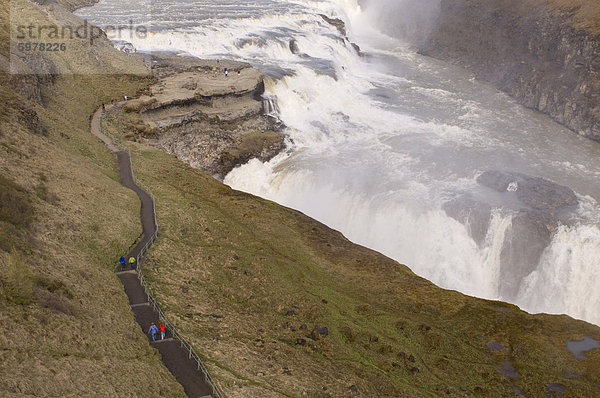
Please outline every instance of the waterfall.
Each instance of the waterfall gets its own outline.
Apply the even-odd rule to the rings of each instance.
[[[280,109],[277,100],[277,96],[272,94],[266,94],[262,96],[263,114],[267,116],[278,118],[280,113]]]

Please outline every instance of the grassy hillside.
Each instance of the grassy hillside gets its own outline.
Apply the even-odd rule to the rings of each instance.
[[[528,315],[507,304],[476,299],[438,288],[413,274],[407,267],[347,241],[343,236],[297,212],[230,189],[205,174],[187,167],[168,154],[131,142],[135,172],[156,197],[161,234],[146,263],[146,273],[157,297],[170,317],[205,358],[214,376],[230,397],[329,396],[511,396],[519,389],[531,396],[542,396],[555,382],[566,387],[572,396],[595,396],[599,390],[593,383],[600,380],[600,350],[589,351],[585,361],[578,361],[565,348],[566,339],[600,338],[600,328],[564,316]],[[99,41],[95,46],[75,42],[73,54],[50,60],[61,72],[86,71],[86,75],[14,76],[1,72],[0,97],[0,289],[0,390],[7,396],[96,396],[183,397],[183,391],[164,367],[135,322],[119,282],[113,272],[115,261],[140,233],[137,197],[119,185],[112,155],[88,132],[89,114],[108,98],[134,94],[148,83],[141,77],[106,74],[115,68],[143,71],[141,60],[113,52],[107,42]],[[41,20],[63,18],[23,0],[14,0],[21,9]],[[123,122],[117,117],[105,125],[117,137],[121,137]],[[7,18],[8,2],[1,0],[2,18]],[[8,30],[0,29],[1,42],[8,43]],[[1,66],[6,67],[8,51],[2,51]]]
[[[472,298],[439,288],[415,275],[407,268],[379,254],[348,242],[342,235],[297,212],[226,187],[205,174],[183,164],[175,158],[142,145],[132,143],[134,171],[155,195],[161,235],[150,255],[145,271],[159,301],[178,327],[206,357],[212,371],[230,397],[325,396],[436,396],[442,394],[488,396],[511,396],[517,387],[531,396],[541,396],[549,383],[561,383],[576,396],[590,396],[600,391],[593,383],[600,374],[600,350],[590,352],[586,361],[578,361],[565,348],[566,339],[600,338],[600,328],[563,316],[529,315],[510,305]],[[122,121],[116,116],[105,124],[117,138]],[[508,375],[512,365],[519,377],[514,379],[503,376],[501,369]]]
[[[0,268],[0,389],[4,396],[72,396],[101,397],[132,396],[155,397],[163,396],[184,397],[183,390],[163,365],[134,319],[121,285],[114,273],[115,259],[125,251],[141,232],[137,196],[119,184],[113,155],[89,133],[89,117],[101,102],[113,96],[131,95],[145,83],[142,79],[104,75],[58,75],[53,78],[30,75],[11,76],[6,71],[8,53],[6,47],[1,55],[3,69],[0,73]],[[91,53],[110,55],[111,48],[103,46],[79,52],[80,62],[86,62],[90,72],[102,72],[105,65],[97,57],[85,58]],[[21,1],[19,6],[37,13],[41,18],[49,11]],[[2,20],[7,18],[8,2],[1,1]],[[2,43],[8,43],[8,30],[0,32]],[[65,58],[65,67],[74,60]]]

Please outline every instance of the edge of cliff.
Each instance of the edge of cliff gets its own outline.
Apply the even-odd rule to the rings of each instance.
[[[476,1],[460,0],[442,0],[440,13],[437,23],[425,44],[419,49],[422,54],[447,61],[465,68],[475,74],[477,78],[490,83],[513,97],[527,107],[541,111],[572,130],[583,136],[600,142],[600,41],[600,6],[589,0],[577,0],[568,2],[563,0],[480,0]]]

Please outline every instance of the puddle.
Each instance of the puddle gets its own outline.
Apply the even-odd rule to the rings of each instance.
[[[501,367],[498,368],[501,374],[507,378],[512,379],[517,379],[520,377],[516,372],[513,366],[509,360],[505,360]]]
[[[504,347],[498,342],[494,340],[492,340],[486,344],[487,348],[494,351],[503,351],[504,349]]]
[[[587,360],[583,352],[591,350],[595,348],[600,348],[600,342],[596,340],[586,336],[583,340],[577,341],[567,340],[566,345],[567,350],[573,354],[576,359],[581,360]]]
[[[552,384],[548,384],[545,386],[547,391],[552,395],[549,396],[562,398],[564,393],[567,389],[566,387],[560,384],[556,383],[550,383]]]

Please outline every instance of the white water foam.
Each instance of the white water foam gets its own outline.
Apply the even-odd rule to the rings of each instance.
[[[532,312],[547,312],[557,314],[568,314],[600,325],[600,314],[597,306],[600,301],[600,291],[597,286],[600,276],[600,231],[596,226],[588,225],[579,225],[574,227],[561,226],[555,234],[552,243],[545,251],[538,267],[525,279],[518,296],[517,301],[526,310]]]
[[[600,324],[594,309],[600,304],[596,286],[599,282],[598,206],[594,198],[600,198],[595,178],[600,174],[600,151],[597,145],[579,140],[551,121],[522,108],[502,94],[476,82],[467,74],[420,56],[378,24],[382,12],[403,8],[399,5],[389,8],[390,2],[373,0],[358,2],[354,0],[228,2],[219,17],[220,1],[206,1],[177,15],[177,0],[161,2],[162,18],[151,35],[134,43],[140,50],[174,49],[209,58],[233,57],[247,61],[268,73],[274,70],[293,71],[266,81],[267,94],[276,95],[292,152],[281,154],[265,164],[254,160],[232,171],[224,181],[232,187],[259,195],[297,209],[343,232],[352,240],[375,249],[410,266],[416,272],[443,287],[497,300],[501,281],[502,250],[511,232],[511,210],[493,208],[485,238],[477,244],[468,227],[442,211],[449,196],[478,189],[474,177],[488,169],[512,170],[550,179],[582,193],[580,211],[571,226],[560,226],[534,272],[523,281],[518,296],[507,299],[531,311],[564,313]],[[359,43],[370,56],[361,58],[337,30],[317,14],[344,19],[349,38]],[[102,0],[94,9],[109,22],[113,11],[123,6],[114,0]],[[293,54],[288,46],[294,39],[303,55]],[[148,16],[136,15],[141,24]]]

